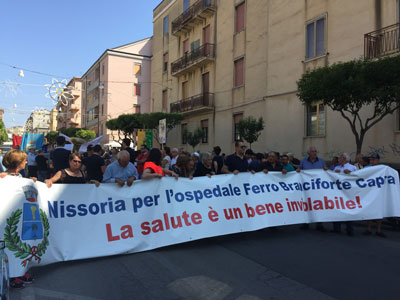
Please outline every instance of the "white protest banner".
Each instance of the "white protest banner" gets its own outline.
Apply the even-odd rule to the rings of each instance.
[[[389,167],[379,166],[364,169],[347,175],[339,174],[330,171],[314,170],[283,174],[274,172],[253,174],[245,173],[196,178],[192,180],[184,178],[166,178],[135,182],[132,187],[120,187],[116,184],[102,184],[97,188],[93,185],[54,185],[49,189],[42,183],[10,176],[0,179],[2,199],[0,203],[0,234],[6,241],[6,251],[9,258],[11,277],[22,275],[28,267],[63,261],[137,252],[208,237],[260,229],[266,227],[302,223],[379,219],[385,217],[400,216],[400,194],[398,173]]]
[[[103,135],[102,135],[98,137],[94,138],[96,139],[89,140],[91,141],[85,143],[81,145],[79,149],[79,153],[83,153],[87,151],[87,147],[90,145],[94,146],[100,144],[101,141],[103,137]]]

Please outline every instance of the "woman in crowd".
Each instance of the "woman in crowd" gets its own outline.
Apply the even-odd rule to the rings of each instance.
[[[173,171],[180,177],[191,178],[192,180],[195,169],[195,164],[193,160],[191,158],[186,155],[180,155],[177,160],[176,164],[172,167]]]
[[[0,178],[3,178],[7,176],[14,176],[22,178],[24,177],[19,172],[24,169],[26,165],[27,161],[27,154],[19,150],[14,149],[7,152],[3,159],[3,164],[8,170],[0,174]],[[20,277],[10,278],[10,286],[13,288],[22,288],[25,283],[31,284],[33,280],[31,276],[27,273]],[[36,182],[36,178],[32,177],[31,179]]]
[[[211,177],[211,175],[215,175],[216,174],[213,170],[212,161],[212,156],[210,152],[206,152],[201,154],[201,160],[198,164],[193,176],[195,177],[206,176]]]
[[[163,151],[162,152],[163,159],[162,160],[162,167],[165,169],[170,169],[171,158],[171,154],[170,149],[169,147],[164,147]]]
[[[165,176],[166,175],[175,177],[177,180],[178,176],[175,172],[171,171],[166,168],[161,166],[163,164],[161,163],[162,157],[162,153],[159,149],[155,148],[154,148],[149,151],[149,156],[144,164],[144,169],[142,177],[142,179],[161,178]]]
[[[50,188],[53,183],[66,183],[83,184],[87,182],[86,177],[81,169],[82,161],[82,156],[78,153],[71,153],[69,157],[69,168],[63,169],[57,172],[52,178],[45,180],[46,185]],[[90,180],[89,183],[93,183],[97,186],[99,186],[99,182],[95,180]]]

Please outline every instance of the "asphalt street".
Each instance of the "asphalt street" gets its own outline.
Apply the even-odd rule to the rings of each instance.
[[[343,233],[319,232],[312,229],[304,231],[297,226],[286,226],[277,228],[206,239],[162,248],[142,253],[60,263],[31,269],[35,282],[23,289],[11,291],[11,299],[33,300],[38,299],[66,299],[79,300],[102,299],[150,299],[171,300],[175,299],[222,300],[232,299],[239,300],[274,299],[386,299],[400,299],[400,232],[386,231],[388,238],[362,235],[365,226],[355,226],[355,237],[350,237]],[[332,224],[326,224],[329,230]]]

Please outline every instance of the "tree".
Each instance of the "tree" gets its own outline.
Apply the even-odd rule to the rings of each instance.
[[[75,137],[81,138],[85,140],[91,140],[95,138],[96,137],[96,133],[92,130],[81,129],[76,132]]]
[[[202,129],[201,128],[197,128],[194,132],[189,132],[187,131],[184,133],[186,137],[188,144],[192,146],[194,152],[194,149],[200,142],[203,137],[204,133]]]
[[[250,144],[250,150],[251,148],[251,144],[257,141],[259,137],[261,134],[261,132],[264,128],[264,121],[262,117],[260,117],[257,121],[257,119],[251,116],[249,116],[249,117],[241,119],[238,124],[238,131],[241,138],[242,138]]]
[[[120,115],[118,118],[107,121],[106,126],[109,130],[118,131],[119,140],[123,140],[121,135],[122,133],[124,137],[128,137],[133,140],[133,132],[137,129],[148,129],[153,130],[156,136],[158,136],[158,131],[159,121],[162,119],[166,119],[167,123],[167,128],[166,132],[167,134],[177,125],[184,119],[183,115],[174,113],[152,112],[154,113],[134,114],[130,114]]]
[[[52,131],[50,132],[46,135],[47,143],[52,145],[56,144],[56,140],[59,135],[60,134],[56,131]]]
[[[2,120],[0,120],[0,144],[4,144],[3,143],[8,141],[8,136],[6,131],[5,126]]]
[[[298,82],[298,97],[304,104],[309,105],[317,101],[322,101],[323,104],[340,113],[344,119],[348,122],[355,137],[356,143],[357,153],[361,153],[362,146],[366,132],[370,129],[385,117],[398,109],[400,105],[400,56],[397,55],[376,60],[364,60],[360,59],[319,68],[306,72]],[[369,105],[372,111],[367,117],[365,114],[368,110],[362,109]]]

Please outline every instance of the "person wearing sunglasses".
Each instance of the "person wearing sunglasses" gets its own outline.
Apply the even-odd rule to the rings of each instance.
[[[73,153],[69,155],[69,167],[58,171],[52,178],[45,180],[46,185],[50,188],[53,183],[60,183],[79,184],[83,184],[88,182],[81,168],[82,164],[82,156],[78,153]],[[95,180],[90,180],[89,183],[93,183],[97,186],[99,186],[99,182]]]
[[[236,141],[235,144],[235,153],[232,154],[226,157],[225,164],[222,169],[222,173],[232,173],[236,175],[240,172],[247,172],[249,167],[247,158],[244,156],[245,152],[246,148],[247,148],[243,142],[244,141]]]

